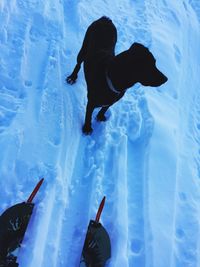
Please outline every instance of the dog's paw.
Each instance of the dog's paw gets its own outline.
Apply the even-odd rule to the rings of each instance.
[[[92,134],[93,130],[92,127],[84,124],[82,128],[82,132],[86,135],[88,135]]]
[[[72,85],[73,84],[75,83],[77,79],[77,75],[71,75],[67,77],[66,80],[67,83]]]
[[[107,119],[107,118],[104,113],[103,115],[101,114],[97,114],[96,119],[96,120],[100,122],[103,121],[105,122]]]

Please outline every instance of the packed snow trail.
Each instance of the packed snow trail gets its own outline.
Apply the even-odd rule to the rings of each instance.
[[[200,183],[200,114],[198,80],[200,56],[199,51],[200,43],[199,22],[200,14],[198,1],[191,0],[175,2],[171,0],[116,1],[98,0],[93,3],[87,0],[27,1],[16,0],[10,1],[2,0],[0,4],[0,71],[0,178],[1,193],[0,198],[0,212],[12,205],[25,199],[40,178],[45,176],[45,182],[37,196],[35,208],[19,256],[20,267],[41,267],[45,266],[58,267],[78,267],[82,248],[89,220],[94,218],[100,201],[105,194],[107,199],[101,219],[111,238],[112,250],[112,257],[106,266],[113,267],[180,267],[198,267],[200,263],[199,219]],[[169,80],[167,84],[159,88],[144,88],[138,85],[128,91],[123,99],[116,103],[107,113],[108,119],[106,123],[97,123],[93,117],[94,133],[90,136],[84,136],[81,131],[86,105],[86,86],[82,70],[76,85],[70,86],[65,83],[65,78],[72,70],[86,30],[90,23],[104,15],[111,17],[118,30],[117,53],[129,48],[133,42],[140,42],[149,47],[157,60],[157,65],[167,76]]]

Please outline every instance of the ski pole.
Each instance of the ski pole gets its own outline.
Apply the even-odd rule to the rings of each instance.
[[[41,186],[44,180],[44,178],[42,178],[37,184],[32,192],[29,197],[27,201],[27,203],[31,203],[33,199],[37,193]]]
[[[104,196],[100,204],[98,211],[96,215],[96,217],[95,221],[98,223],[100,219],[101,214],[104,207],[106,197]]]

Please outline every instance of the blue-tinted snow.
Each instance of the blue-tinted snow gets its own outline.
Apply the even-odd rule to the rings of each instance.
[[[52,1],[26,0],[0,1],[0,189],[0,210],[1,214],[9,206],[27,199],[34,186],[41,177],[45,177],[45,182],[35,200],[35,208],[19,256],[20,267],[67,267],[78,266],[88,222],[95,214],[102,197],[106,195],[107,199],[101,220],[110,235],[112,244],[112,257],[107,266],[112,267],[200,267],[200,95],[199,88],[200,58],[200,33],[199,20],[200,14],[198,0],[176,1],[171,0],[119,1],[57,0]],[[94,132],[90,137],[83,136],[81,132],[86,104],[86,89],[83,72],[79,73],[79,79],[73,87],[65,84],[65,77],[72,71],[85,31],[90,23],[103,15],[109,16],[117,26],[118,34],[117,53],[126,49],[135,41],[143,43],[153,52],[157,60],[157,65],[170,80],[160,88],[144,88],[140,86],[127,92],[126,96],[108,111],[109,120],[105,123],[94,122]]]

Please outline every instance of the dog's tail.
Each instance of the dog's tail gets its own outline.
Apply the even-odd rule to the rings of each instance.
[[[93,23],[92,25],[94,30],[93,33],[93,40],[95,40],[95,50],[102,49],[114,49],[117,39],[117,31],[115,26],[112,21],[109,17],[104,16],[94,22]]]
[[[104,22],[109,23],[107,22],[112,23],[112,21],[109,17],[105,16],[103,16],[98,20],[100,21],[106,23]]]

